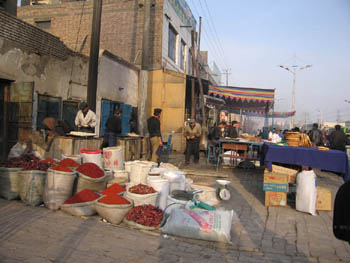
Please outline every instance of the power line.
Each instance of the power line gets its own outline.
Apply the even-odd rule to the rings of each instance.
[[[204,2],[206,6],[209,16],[211,22],[214,29],[215,34],[218,41],[219,46],[221,49],[222,54],[224,59],[224,63],[226,58],[225,56],[225,52],[223,48],[219,37],[212,17],[206,0],[204,0]],[[226,68],[227,66],[227,64],[225,63]]]
[[[215,40],[212,40],[209,33],[207,31],[205,27],[202,28],[204,29],[202,29],[204,33],[203,38],[205,38],[207,41],[208,46],[210,49],[212,56],[215,57],[216,62],[223,65],[219,67],[223,68],[225,67],[222,67],[225,64],[222,59],[222,56],[220,56],[220,53],[215,45]],[[196,5],[194,0],[192,0],[192,3],[194,10],[198,16],[204,16],[200,14],[199,9],[197,9],[197,5]],[[208,28],[209,30],[209,25]]]

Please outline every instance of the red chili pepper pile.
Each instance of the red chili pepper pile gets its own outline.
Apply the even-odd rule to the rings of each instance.
[[[75,161],[69,158],[66,158],[62,160],[57,164],[59,165],[67,167],[71,167],[75,168],[80,166],[80,164],[79,164]]]
[[[120,185],[118,184],[114,184],[109,187],[105,189],[100,193],[104,195],[109,195],[118,194],[126,191],[127,190]]]
[[[146,205],[137,206],[131,209],[128,213],[126,217],[127,220],[136,222],[137,223],[145,226],[154,227],[158,227],[161,223],[163,219],[163,211],[157,208],[150,204]]]
[[[49,157],[46,158],[46,159],[41,162],[46,163],[48,163],[46,164],[52,165],[56,163],[56,161]]]
[[[85,163],[81,165],[80,165],[77,171],[89,177],[94,178],[99,178],[104,176],[104,171],[98,166],[94,163]]]
[[[69,172],[69,173],[73,172],[70,168],[63,166],[58,165],[52,168],[52,170],[54,170],[64,172]]]
[[[34,155],[32,154],[24,154],[19,157],[9,158],[6,162],[2,164],[3,167],[10,168],[22,168],[26,163],[34,161],[38,161],[41,160]]]
[[[143,184],[139,184],[137,185],[136,185],[130,188],[129,191],[130,193],[141,194],[149,194],[157,192],[153,189],[154,188]]]
[[[43,162],[38,159],[39,160],[32,160],[31,162],[27,162],[22,166],[22,170],[28,171],[30,170],[34,170],[47,171],[47,169],[51,166],[48,164]]]
[[[124,198],[118,195],[107,195],[99,200],[98,202],[106,204],[115,205],[131,204],[130,203],[130,202]]]
[[[89,189],[84,189],[76,194],[66,201],[65,200],[64,204],[72,204],[79,203],[90,202],[95,200],[100,197],[98,194]]]

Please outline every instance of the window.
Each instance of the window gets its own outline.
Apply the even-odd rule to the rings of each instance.
[[[186,43],[182,40],[181,39],[180,58],[180,68],[183,69],[184,69],[185,65],[185,61],[186,47]]]
[[[48,29],[52,28],[51,27],[51,21],[49,20],[45,21],[36,21],[35,23],[37,27],[43,30]]]
[[[43,95],[39,94],[38,97],[38,101],[37,122],[37,129],[39,130],[43,128],[43,120],[47,117],[52,117],[58,119],[60,118],[61,106],[61,98],[47,95]]]
[[[169,24],[168,42],[168,57],[175,62],[176,62],[176,43],[177,33],[173,27]]]

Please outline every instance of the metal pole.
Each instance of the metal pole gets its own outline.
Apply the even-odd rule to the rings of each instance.
[[[293,82],[292,99],[292,112],[296,111],[295,110],[295,101],[296,85],[296,70],[294,70],[292,71],[293,75]],[[291,118],[290,129],[294,128],[294,114]]]
[[[194,75],[195,63],[195,59],[194,44],[195,46],[194,37],[194,30],[192,30],[191,33],[191,38],[192,46],[191,50],[192,58],[192,70],[191,87],[191,118],[194,119],[195,117],[195,109],[196,105],[195,92],[195,82]]]
[[[89,69],[88,78],[87,101],[89,107],[92,111],[96,111],[96,97],[97,89],[98,67],[99,52],[100,34],[101,15],[102,9],[102,0],[94,0],[93,11],[92,28],[90,48],[90,52]]]

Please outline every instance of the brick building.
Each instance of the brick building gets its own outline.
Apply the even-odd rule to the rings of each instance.
[[[193,25],[195,29],[196,22],[185,0],[150,0],[146,1],[138,0],[103,0],[100,42],[100,48],[108,50],[131,63],[148,70],[154,70],[165,68],[187,74],[189,73],[190,59],[189,49],[191,45],[191,28],[182,26]],[[58,37],[71,49],[89,55],[93,6],[93,1],[84,1],[63,0],[59,1],[38,1],[39,5],[29,5],[18,8],[18,18],[37,26]]]
[[[46,117],[64,118],[73,126],[79,102],[86,100],[88,72],[88,58],[71,50],[57,37],[45,31],[27,23],[0,9],[0,151],[0,161],[5,159],[11,147],[19,141],[26,141],[33,130],[42,129],[42,120]],[[106,99],[117,101],[127,107],[139,108],[138,101],[139,79],[141,74],[139,69],[115,55],[105,50],[101,50],[99,62],[99,77],[96,102],[99,107],[96,112],[99,121],[96,129],[97,135],[104,128],[102,114],[109,115],[109,111],[112,106]],[[103,104],[107,112],[100,112]],[[114,85],[118,80],[118,86]],[[111,106],[108,110],[105,106]]]
[[[181,151],[185,148],[185,143],[183,135],[184,121],[189,114],[191,107],[191,80],[192,58],[190,53],[191,43],[191,30],[196,28],[196,21],[185,0],[103,0],[102,11],[100,41],[100,49],[106,49],[149,73],[141,75],[139,94],[139,119],[144,120],[140,125],[140,134],[147,134],[145,120],[151,115],[154,108],[159,107],[163,109],[162,120],[162,128],[163,140],[172,135],[175,149]],[[25,21],[57,36],[71,49],[89,55],[93,6],[93,1],[59,0],[44,0],[32,1],[23,2],[27,5],[18,8],[18,17]],[[213,80],[207,72],[201,75],[208,80]],[[196,83],[196,96],[199,97],[199,87]],[[208,81],[204,81],[204,85],[208,87]]]

